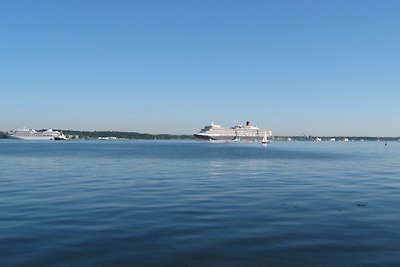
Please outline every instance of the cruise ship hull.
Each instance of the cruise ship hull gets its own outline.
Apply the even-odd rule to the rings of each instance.
[[[194,134],[195,138],[200,140],[209,141],[213,141],[230,142],[241,141],[254,142],[261,141],[263,138],[263,136],[232,136],[222,135],[214,136],[199,134]]]
[[[34,136],[10,136],[8,137],[12,139],[29,140],[54,140],[54,137],[50,137]]]

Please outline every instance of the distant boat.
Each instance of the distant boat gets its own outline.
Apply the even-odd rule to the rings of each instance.
[[[266,131],[268,136],[272,136],[272,132],[268,130],[265,130],[259,128],[251,125],[250,121],[247,121],[245,125],[240,124],[232,127],[223,127],[217,124],[211,123],[211,125],[207,125],[202,129],[201,129],[199,133],[193,134],[197,139],[211,141],[258,141],[262,139],[263,133]]]
[[[350,140],[348,138],[344,138],[344,141],[347,142]]]
[[[53,140],[60,135],[60,132],[56,131],[51,130],[53,129],[48,129],[44,131],[37,131],[33,129],[27,129],[25,128],[21,130],[11,131],[8,132],[8,137],[16,139],[35,140]]]
[[[240,142],[241,140],[239,136],[237,134],[232,140],[232,142]]]
[[[323,140],[322,139],[318,137],[317,138],[316,136],[315,141],[319,142]]]
[[[333,142],[337,140],[335,138],[331,138],[331,139],[329,140]]]
[[[66,136],[62,133],[58,134],[60,135],[54,137],[54,140],[68,140],[67,136]]]
[[[268,132],[264,131],[264,135],[262,141],[261,140],[262,144],[266,144],[265,145],[269,142],[267,137],[267,133]]]

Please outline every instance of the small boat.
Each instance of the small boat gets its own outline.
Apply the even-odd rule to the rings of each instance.
[[[61,132],[58,136],[54,137],[54,140],[68,140],[67,136],[66,136],[62,133]]]
[[[232,140],[232,142],[240,142],[241,140],[239,136],[237,134]]]
[[[262,140],[262,144],[266,144],[264,145],[268,144],[269,140],[268,142],[267,133],[265,130],[264,135]]]

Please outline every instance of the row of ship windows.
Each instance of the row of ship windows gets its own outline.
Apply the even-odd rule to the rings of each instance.
[[[49,136],[49,137],[54,135],[50,134],[42,134],[38,133],[34,134],[24,133],[19,133],[18,135],[33,136],[47,136],[45,137]]]
[[[253,134],[257,135],[260,134],[264,134],[264,132],[254,132],[250,133],[246,132],[241,132],[239,131],[234,133],[228,132],[230,133],[218,132],[214,132],[210,131],[210,132],[207,133],[210,134],[215,134],[213,133],[218,134],[233,135],[241,134],[245,134],[249,135]]]
[[[260,135],[262,134],[245,134],[243,135],[244,134],[238,136],[262,136]],[[236,134],[226,134],[223,136],[237,136]],[[211,136],[215,134],[209,134]],[[217,134],[215,135],[219,135],[221,134]]]
[[[248,131],[250,130],[243,131],[245,130],[236,130],[233,132],[239,132],[237,133],[242,132],[256,132],[256,133],[260,132],[264,132],[265,131],[256,130]],[[211,130],[208,132],[226,132],[226,130]],[[227,132],[231,132],[233,131],[229,131]]]

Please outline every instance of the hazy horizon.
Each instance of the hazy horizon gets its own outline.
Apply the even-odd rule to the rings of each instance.
[[[21,128],[17,128],[5,130],[6,129],[0,129],[0,131],[5,133],[11,130],[19,130],[24,128],[28,129],[41,130],[45,130],[50,128],[54,130],[68,131],[97,132],[133,132],[143,134],[152,134],[156,135],[159,134],[182,135],[191,135],[195,133],[199,132],[200,128],[196,131],[184,133],[174,132],[176,133],[170,132],[152,132],[144,130],[143,131],[139,130],[132,130],[110,129],[80,129],[68,128],[40,127],[36,128],[28,127],[23,127]],[[372,137],[393,138],[399,138],[400,134],[398,135],[372,135],[362,134],[358,135],[328,134],[313,134],[307,131],[301,133],[295,134],[284,134],[273,132],[273,136],[292,137],[298,136],[327,137]]]
[[[28,128],[53,128],[77,130],[110,130],[154,133],[189,134],[197,132],[212,121],[227,127],[250,120],[254,125],[272,130],[275,135],[356,136],[400,136],[399,112],[400,86],[400,1],[393,1],[240,1],[120,1],[4,1],[0,3],[0,107],[0,130]]]

